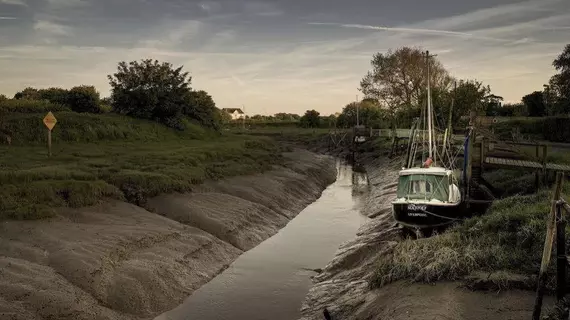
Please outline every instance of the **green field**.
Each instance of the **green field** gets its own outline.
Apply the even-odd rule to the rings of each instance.
[[[121,199],[144,206],[145,199],[161,193],[190,191],[194,185],[207,180],[213,180],[231,176],[261,172],[280,162],[282,149],[273,140],[266,137],[228,133],[220,134],[189,123],[184,131],[176,131],[154,122],[123,117],[116,115],[93,115],[60,112],[55,114],[59,121],[53,133],[53,157],[47,157],[46,130],[41,121],[43,114],[12,114],[6,122],[13,135],[13,146],[0,145],[0,219],[35,219],[53,216],[57,207],[78,207],[91,205],[106,197]]]

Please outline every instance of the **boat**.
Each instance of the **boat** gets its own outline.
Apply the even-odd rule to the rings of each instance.
[[[446,157],[451,149],[445,138],[449,132],[445,131],[444,138],[440,140],[434,127],[429,71],[429,60],[427,62],[427,110],[421,112],[425,117],[424,128],[427,123],[427,129],[418,134],[414,127],[422,127],[417,123],[413,126],[408,149],[408,158],[405,165],[399,173],[396,198],[392,203],[393,217],[401,227],[419,230],[432,229],[452,224],[465,218],[467,210],[463,200],[464,194],[460,188],[461,184],[458,178],[461,172],[454,168],[453,157]],[[428,152],[427,158],[418,166],[414,167],[415,157],[416,152],[421,149],[422,153]],[[436,143],[443,139],[442,146],[438,147]],[[429,52],[426,57],[429,59]],[[447,162],[444,166],[443,162]]]

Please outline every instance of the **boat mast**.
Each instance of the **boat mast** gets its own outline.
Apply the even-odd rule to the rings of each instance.
[[[432,124],[432,120],[431,113],[432,115],[431,106],[431,99],[430,76],[430,70],[429,55],[429,51],[426,51],[427,73],[427,111],[428,129],[429,151],[429,157],[433,159],[433,149]]]

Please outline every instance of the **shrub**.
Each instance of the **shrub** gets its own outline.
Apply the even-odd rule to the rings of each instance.
[[[76,112],[101,113],[101,109],[99,105],[100,101],[100,95],[96,90],[94,86],[87,86],[83,85],[72,88],[67,95],[67,102],[70,106],[72,110]]]
[[[517,119],[496,124],[493,127],[499,138],[504,139],[510,139],[513,128],[518,128],[521,134],[537,139],[546,140],[554,142],[566,142],[570,140],[570,117],[558,116],[560,117],[547,117],[531,119]]]
[[[60,104],[55,104],[45,100],[11,99],[5,100],[0,100],[0,110],[5,112],[22,113],[46,113],[50,111],[54,112],[59,111],[71,111],[70,107]]]

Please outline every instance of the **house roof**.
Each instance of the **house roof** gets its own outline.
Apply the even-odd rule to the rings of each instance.
[[[222,110],[229,113],[233,113],[237,111],[239,114],[243,114],[244,112],[239,108],[223,108]]]

